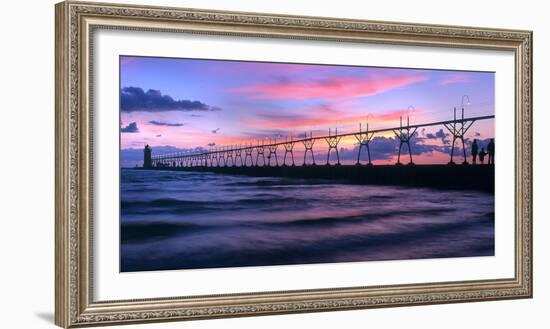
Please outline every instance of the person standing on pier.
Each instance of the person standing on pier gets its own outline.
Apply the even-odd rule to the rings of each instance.
[[[487,154],[487,153],[483,147],[482,149],[479,153],[479,159],[481,164],[485,163],[484,162],[484,159]]]
[[[471,150],[471,152],[473,160],[473,164],[476,164],[476,160],[478,153],[478,148],[477,139],[474,139]]]
[[[488,157],[488,164],[494,164],[494,156],[495,148],[494,139],[491,139],[487,147]]]

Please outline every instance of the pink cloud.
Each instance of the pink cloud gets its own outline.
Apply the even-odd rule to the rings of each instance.
[[[425,80],[426,78],[422,76],[400,76],[396,77],[353,78],[349,77],[340,77],[332,78],[320,81],[308,82],[288,82],[284,81],[271,84],[258,85],[239,88],[231,90],[234,92],[246,94],[255,99],[289,99],[293,100],[316,99],[326,99],[333,100],[369,96],[379,94],[389,90],[394,89]]]
[[[451,84],[468,82],[469,80],[467,76],[463,74],[457,73],[449,75],[447,77],[440,82],[440,84],[444,85]]]
[[[307,111],[308,115],[271,115],[253,119],[245,120],[241,123],[244,125],[256,128],[269,129],[311,129],[312,127],[342,125],[348,125],[359,124],[360,122],[365,123],[367,120],[367,115],[353,115],[345,111],[326,106],[315,108]],[[406,117],[408,110],[395,110],[380,114],[373,114],[369,115],[368,120],[370,124],[394,126],[398,125],[401,116]],[[415,112],[418,114],[425,111],[417,109]]]

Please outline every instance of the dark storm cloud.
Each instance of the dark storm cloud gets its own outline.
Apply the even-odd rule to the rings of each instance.
[[[436,152],[440,152],[450,154],[451,146],[451,141],[445,138],[450,136],[441,129],[434,134],[427,133],[425,137],[421,137],[420,134],[416,134],[410,141],[412,154],[417,155]],[[392,156],[397,155],[400,141],[396,138],[389,138],[379,136],[372,139],[369,146],[372,160],[387,160],[392,158]],[[358,155],[359,145],[357,145],[351,149],[343,148],[339,149],[341,160],[356,160]],[[486,148],[490,141],[490,137],[482,140],[478,139],[478,144],[479,148]],[[441,139],[444,145],[435,145],[424,142],[433,139]],[[471,148],[472,140],[468,138],[464,138],[464,142],[467,153]],[[455,143],[455,152],[461,152],[462,148],[461,142],[458,139]],[[408,149],[406,145],[403,145],[401,151],[402,155],[408,155]],[[367,153],[366,148],[363,148],[361,156],[362,159],[367,159]]]
[[[369,144],[370,152],[372,160],[383,160],[390,159],[397,151],[398,142],[394,138],[378,137],[374,137]],[[340,155],[341,159],[349,160],[357,158],[359,148],[359,144],[352,149],[342,148],[340,150]],[[366,148],[364,147],[362,150],[362,159],[367,156]]]
[[[158,90],[149,89],[146,93],[142,88],[136,87],[124,87],[121,91],[121,97],[120,99],[122,112],[133,112],[137,111],[148,112],[179,111],[216,111],[221,109],[219,108],[208,105],[199,101],[183,100],[175,100],[168,95],[164,95]]]
[[[427,139],[440,139],[443,144],[448,144],[451,142],[446,138],[451,135],[450,134],[445,132],[443,129],[437,130],[435,134],[431,133],[426,134],[425,137]]]
[[[450,134],[444,132],[442,128],[435,133],[436,134],[430,133],[426,134],[426,138],[431,139],[441,139],[446,137]]]
[[[121,128],[121,132],[124,133],[135,133],[139,132],[139,130],[136,122],[132,122],[126,126]]]
[[[185,125],[185,123],[176,123],[164,122],[152,120],[153,121],[149,121],[149,123],[154,125],[161,126],[176,127],[180,127]]]
[[[371,141],[369,145],[372,160],[387,160],[392,158],[392,156],[398,154],[399,142],[397,138],[389,138],[379,136],[381,137],[374,137]],[[448,153],[450,149],[449,146],[443,145],[445,146],[425,144],[422,141],[426,139],[434,139],[426,137],[427,138],[418,137],[418,134],[415,134],[416,137],[410,140],[412,155],[418,155],[426,153],[439,152]],[[340,150],[340,158],[348,160],[353,159],[357,159],[359,144],[352,149],[342,148]],[[367,149],[364,147],[361,154],[362,159],[366,159],[367,155]],[[408,150],[406,145],[403,145],[401,150],[403,154],[408,154]]]

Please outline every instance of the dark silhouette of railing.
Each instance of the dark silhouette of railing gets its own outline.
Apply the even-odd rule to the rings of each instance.
[[[411,140],[415,137],[416,129],[433,126],[443,126],[454,136],[450,152],[450,164],[454,164],[453,160],[455,144],[457,140],[462,142],[463,155],[464,159],[463,164],[468,164],[464,139],[465,134],[475,121],[494,119],[494,115],[481,116],[464,118],[464,108],[460,118],[456,118],[456,107],[453,120],[442,121],[410,125],[409,115],[406,119],[406,125],[403,125],[403,118],[400,116],[400,123],[398,127],[385,128],[369,130],[368,123],[365,130],[360,122],[358,131],[339,134],[337,128],[334,133],[329,128],[329,135],[313,136],[313,132],[305,133],[303,137],[297,139],[286,137],[284,141],[271,140],[267,143],[261,142],[245,145],[227,146],[215,148],[207,151],[183,152],[153,156],[151,159],[152,167],[194,167],[199,166],[204,167],[237,166],[237,159],[239,159],[239,166],[260,166],[260,158],[262,166],[272,166],[272,161],[274,157],[274,165],[279,166],[277,155],[278,146],[283,146],[285,151],[281,166],[287,166],[287,155],[291,158],[290,165],[294,167],[294,146],[301,143],[304,147],[304,154],[303,165],[316,165],[313,148],[316,142],[324,140],[327,144],[328,148],[326,165],[331,165],[330,160],[331,151],[336,153],[336,166],[341,164],[338,149],[338,145],[343,138],[354,137],[359,143],[358,155],[356,164],[360,165],[361,151],[363,147],[367,149],[368,159],[368,165],[372,165],[370,143],[375,135],[386,132],[393,132],[399,142],[397,165],[401,165],[401,150],[405,145],[409,154],[409,164],[414,165],[411,144]],[[311,163],[307,164],[308,152],[311,156]],[[257,154],[254,162],[253,152]],[[244,162],[241,155],[244,150]],[[267,161],[265,154],[266,150],[268,152]]]

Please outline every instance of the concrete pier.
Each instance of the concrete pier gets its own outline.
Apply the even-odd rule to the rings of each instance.
[[[203,166],[189,167],[168,167],[142,168],[138,170],[165,170],[174,171],[207,172],[223,174],[242,175],[257,177],[285,177],[307,179],[330,179],[339,180],[352,184],[381,185],[391,185],[413,187],[427,187],[440,189],[463,190],[474,190],[494,193],[494,165],[366,165],[311,165],[309,166],[286,166],[230,167],[207,167]]]

